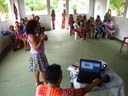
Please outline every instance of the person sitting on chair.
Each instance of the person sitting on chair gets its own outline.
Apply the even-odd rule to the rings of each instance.
[[[83,35],[81,31],[81,29],[78,23],[79,23],[79,18],[77,18],[74,24],[74,33],[75,31],[78,35],[81,41],[82,39],[83,41]]]
[[[102,36],[104,39],[105,33],[102,26],[103,26],[103,22],[101,20],[99,15],[97,15],[97,17],[95,21],[95,29],[96,31],[95,38],[98,39],[97,35],[102,33]]]
[[[93,89],[93,87],[97,86],[100,82],[101,84],[101,80],[97,78],[93,80],[93,82],[86,86],[82,88],[76,88],[78,89],[72,88],[65,88],[67,89],[60,88],[60,84],[62,80],[62,73],[61,66],[57,64],[53,64],[49,66],[48,67],[46,71],[46,78],[48,82],[48,83],[47,85],[41,84],[38,86],[37,85],[36,94],[35,96],[82,96]]]
[[[112,20],[110,19],[106,22],[105,26],[107,26],[105,28],[106,34],[110,35],[110,39],[113,39],[113,36],[116,31],[115,26]]]

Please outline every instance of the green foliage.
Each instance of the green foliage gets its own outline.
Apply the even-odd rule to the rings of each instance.
[[[109,4],[110,8],[114,9],[112,10],[117,10],[118,16],[122,14],[121,13],[124,9],[126,2],[123,0],[110,0],[110,6]]]
[[[60,0],[50,0],[50,9],[54,9],[59,10],[59,5],[58,7],[59,3]]]
[[[4,12],[4,13],[8,12],[8,6],[5,1],[6,0],[0,0],[0,12]]]
[[[35,11],[46,10],[47,6],[47,4],[45,2],[48,0],[25,0],[25,7],[27,11]]]
[[[77,4],[75,3],[73,3],[71,8],[74,10],[75,9],[77,9]]]

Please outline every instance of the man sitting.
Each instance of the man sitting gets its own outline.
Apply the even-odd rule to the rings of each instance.
[[[37,87],[36,92],[36,96],[82,96],[88,92],[92,90],[92,88],[96,86],[100,83],[101,83],[101,80],[97,78],[98,79],[93,80],[93,82],[86,86],[82,88],[78,88],[76,89],[72,88],[68,88],[64,89],[60,88],[60,84],[62,79],[62,73],[61,66],[56,64],[55,64],[48,66],[48,67],[46,71],[46,78],[48,82],[48,84],[46,85],[42,84]]]

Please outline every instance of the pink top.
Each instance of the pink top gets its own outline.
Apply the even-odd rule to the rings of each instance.
[[[44,46],[42,44],[42,46],[38,51],[34,49],[34,48],[30,42],[29,43],[29,39],[28,41],[31,48],[30,53],[38,54],[39,53],[43,53],[44,51]],[[28,37],[28,39],[30,38],[31,34],[29,34]],[[38,37],[38,39],[39,39],[39,38]]]

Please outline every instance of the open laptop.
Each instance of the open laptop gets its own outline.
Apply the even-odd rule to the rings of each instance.
[[[101,68],[101,64],[102,62],[94,60],[84,59],[80,59],[80,68],[77,80],[77,82],[82,83],[91,83],[95,78],[100,77]]]

